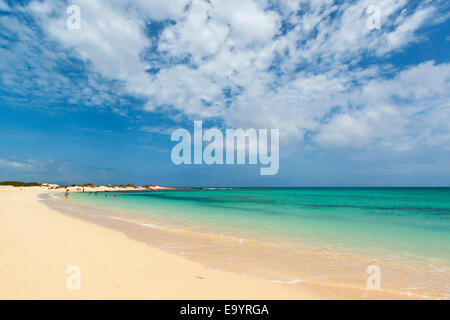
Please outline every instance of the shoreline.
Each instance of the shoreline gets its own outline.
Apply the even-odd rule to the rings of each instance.
[[[249,243],[248,247],[236,237],[217,234],[194,231],[177,227],[173,229],[168,229],[150,218],[146,221],[141,217],[121,209],[113,208],[104,208],[100,206],[84,203],[60,201],[63,199],[42,200],[51,208],[70,216],[115,230],[124,234],[129,238],[146,244],[152,247],[177,256],[181,256],[195,263],[199,263],[209,269],[235,274],[239,276],[251,277],[269,283],[287,284],[291,288],[295,290],[307,288],[311,292],[320,292],[321,298],[328,299],[426,299],[431,297],[415,293],[403,292],[399,289],[387,288],[378,291],[368,290],[364,287],[352,283],[329,281],[305,280],[309,277],[305,274],[298,274],[289,278],[283,278],[287,274],[281,275],[281,278],[273,277],[266,273],[257,272],[252,268],[248,270],[240,270],[236,263],[230,264],[217,263],[226,260],[230,257],[234,260],[243,261],[248,257],[244,254],[249,249],[257,255],[261,253],[259,263],[265,264],[265,257],[270,249],[281,250],[275,243],[263,242],[251,238],[245,240]],[[334,264],[343,266],[356,260],[380,261],[373,257],[349,254],[339,256],[338,252],[344,253],[344,250],[332,251]],[[314,248],[302,247],[306,264],[312,263],[320,270],[324,264],[323,260],[310,260]],[[365,284],[367,276],[365,272],[367,266],[360,270],[348,270],[344,267],[346,273],[359,274],[360,282]],[[330,250],[318,252],[318,256],[329,255]],[[212,253],[216,251],[229,253],[218,255]],[[260,244],[265,251],[257,250]],[[203,247],[208,247],[207,251],[199,250]],[[326,277],[333,270],[327,270]],[[145,236],[152,233],[151,238]],[[210,243],[214,243],[212,248]],[[255,266],[259,264],[251,264]]]
[[[314,299],[322,296],[303,290],[292,289],[289,285],[277,284],[235,274],[208,269],[198,264],[131,239],[119,232],[64,215],[38,202],[39,195],[46,192],[29,190],[25,192],[0,192],[0,204],[5,209],[0,215],[1,244],[0,251],[3,258],[0,273],[0,299]],[[77,290],[67,290],[66,283],[68,278],[67,267],[73,265],[79,266],[81,273],[81,288]]]
[[[34,227],[26,222],[36,219],[45,224],[33,222],[44,228],[52,227],[52,231],[39,232],[53,238],[58,234],[59,241],[69,242],[73,253],[83,261],[83,265],[90,265],[102,279],[103,275],[98,270],[101,265],[107,265],[108,274],[113,273],[120,288],[127,286],[133,290],[119,292],[111,291],[111,281],[94,281],[95,286],[83,291],[70,291],[65,288],[63,283],[59,283],[59,289],[50,294],[37,290],[27,290],[26,294],[12,294],[14,287],[6,285],[11,277],[18,278],[20,272],[7,267],[0,270],[0,298],[7,299],[26,298],[46,299],[50,297],[58,299],[223,299],[415,299],[420,297],[409,296],[388,290],[376,291],[344,286],[328,286],[323,284],[301,283],[284,283],[207,267],[197,262],[146,243],[120,229],[107,226],[72,215],[50,207],[42,202],[41,195],[53,194],[55,190],[33,190],[29,189],[25,192],[15,189],[8,192],[0,192],[0,204],[9,208],[7,213],[0,215],[0,227],[2,231],[8,226],[12,227],[9,237],[14,237],[18,227],[27,230]],[[143,280],[148,278],[159,288],[166,288],[156,293],[147,291],[140,281],[128,274],[126,270],[134,270],[136,265],[142,265],[143,260],[151,264],[155,274],[139,273]],[[32,251],[49,253],[58,252],[64,256],[68,255],[54,245],[44,244],[38,233],[27,239],[28,254]],[[13,258],[23,259],[25,254],[21,256],[10,247],[2,245],[1,253],[5,246],[7,251],[11,250]],[[120,249],[127,248],[139,249],[139,254],[130,255]],[[93,237],[94,241],[74,236],[74,231]],[[178,286],[194,286],[187,295]],[[127,256],[120,259],[126,261],[127,268],[121,265],[115,266],[122,255]],[[24,282],[32,284],[34,279],[17,280],[16,287]],[[109,242],[118,248],[109,248],[108,255],[103,251]],[[68,277],[63,270],[59,270],[60,282]],[[48,263],[56,264],[60,261],[47,257]],[[89,253],[88,257],[79,257],[80,251]],[[28,263],[23,266],[28,270],[35,268]],[[196,287],[200,284],[206,284],[207,290]],[[4,218],[11,219],[9,225],[4,223]],[[94,254],[91,243],[97,250]],[[34,278],[41,278],[43,275],[35,275]],[[1,245],[5,242],[0,237]],[[39,212],[37,216],[32,212]],[[50,277],[49,273],[44,278]],[[171,275],[176,275],[175,280]]]

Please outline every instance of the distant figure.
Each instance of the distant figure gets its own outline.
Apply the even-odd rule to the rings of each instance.
[[[95,192],[95,196],[97,196],[97,192]]]
[[[91,196],[91,192],[89,192],[89,196]]]
[[[105,197],[108,197],[107,193],[106,195],[105,193]]]
[[[69,189],[67,189],[65,193],[65,198],[67,199],[69,195]]]
[[[85,191],[84,187],[82,190],[83,194]]]

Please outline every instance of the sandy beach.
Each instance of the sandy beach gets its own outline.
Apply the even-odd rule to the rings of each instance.
[[[450,300],[450,34],[450,0],[317,1],[309,0],[260,1],[159,0],[137,1],[110,1],[0,0],[0,146],[0,300],[96,300],[149,299],[162,309],[165,300],[225,300],[254,300],[256,306],[265,300]],[[302,306],[291,302],[293,313],[302,313]],[[181,311],[172,317],[191,315]]]
[[[244,276],[208,269],[198,264],[135,241],[128,238],[122,233],[70,217],[50,209],[39,201],[38,195],[45,192],[62,192],[36,187],[23,188],[1,187],[0,195],[0,299],[308,299],[319,298],[315,294],[285,285],[272,283]],[[68,266],[79,266],[81,273],[80,289],[68,290],[66,283],[70,275],[67,271]]]

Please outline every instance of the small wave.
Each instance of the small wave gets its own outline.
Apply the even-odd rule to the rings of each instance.
[[[288,281],[277,280],[273,280],[267,279],[265,280],[273,283],[284,284],[295,284],[300,282],[302,280],[297,279],[293,279]]]
[[[154,229],[162,230],[167,231],[174,231],[154,224],[144,223],[138,223],[139,225],[147,227]]]
[[[234,236],[214,233],[206,232],[193,231],[185,229],[181,229],[169,228],[154,224],[150,223],[143,223],[128,219],[112,216],[108,216],[107,218],[111,219],[139,225],[145,227],[157,230],[180,234],[180,235],[193,236],[197,238],[212,239],[217,241],[232,242],[239,243],[240,245],[244,245],[244,241],[246,246],[255,246],[274,247],[278,247],[280,244],[269,242],[264,242],[257,240],[252,239],[238,238]]]

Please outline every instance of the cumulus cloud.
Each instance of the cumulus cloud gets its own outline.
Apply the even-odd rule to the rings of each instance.
[[[435,65],[433,61],[429,61],[400,72],[394,79],[385,80],[375,79],[370,80],[362,87],[361,91],[353,94],[352,101],[354,105],[363,105],[363,107],[355,109],[349,109],[336,115],[320,128],[316,141],[322,145],[329,146],[359,146],[377,142],[384,146],[391,147],[396,150],[408,150],[420,144],[431,144],[435,141],[443,142],[449,138],[449,125],[443,122],[450,117],[450,64]]]
[[[74,50],[82,60],[88,61],[92,67],[92,71],[96,72],[107,78],[124,82],[129,92],[140,93],[140,88],[150,81],[144,72],[148,66],[140,61],[140,54],[149,44],[149,39],[143,35],[144,21],[139,19],[140,13],[134,10],[124,8],[116,1],[75,1],[70,4],[80,6],[81,20],[81,28],[70,30],[66,27],[66,21],[68,17],[66,13],[67,3],[49,0],[44,2],[31,2],[26,8],[39,20],[45,31],[53,39],[57,39],[61,45],[65,48]]]
[[[449,65],[430,61],[402,67],[377,62],[402,51],[410,45],[423,40],[419,30],[442,19],[436,19],[444,2],[434,1],[380,0],[376,2],[381,14],[381,30],[367,28],[367,8],[374,3],[370,0],[338,2],[331,1],[284,0],[280,1],[252,0],[133,1],[125,4],[121,1],[70,1],[81,8],[82,21],[81,30],[68,30],[65,26],[67,4],[52,0],[33,1],[22,9],[36,19],[46,35],[89,66],[89,80],[101,77],[118,82],[122,91],[145,99],[144,110],[182,115],[191,119],[217,119],[228,127],[279,128],[283,141],[302,143],[306,141],[325,147],[361,147],[370,142],[396,150],[407,150],[421,144],[448,144],[449,132],[448,117]],[[91,80],[90,88],[99,85]],[[68,81],[61,76],[61,82]]]

